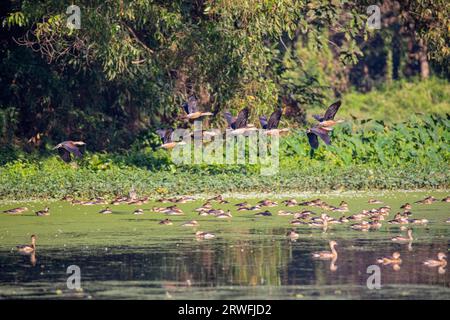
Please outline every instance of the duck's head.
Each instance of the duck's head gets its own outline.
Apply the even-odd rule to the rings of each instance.
[[[445,253],[441,252],[439,253],[438,254],[438,259],[441,260],[448,258],[447,257]]]
[[[413,230],[412,229],[408,229],[407,232],[408,236],[410,236],[411,238]]]
[[[37,236],[33,234],[32,236],[31,234],[31,241],[32,245],[35,245],[37,237],[35,237]]]
[[[329,242],[330,247],[333,247],[339,244],[335,241],[333,240]]]
[[[398,252],[394,252],[392,255],[393,258],[396,259],[400,258],[400,253]]]

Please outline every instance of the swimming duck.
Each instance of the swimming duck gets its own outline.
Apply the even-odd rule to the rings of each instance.
[[[175,206],[170,206],[161,211],[161,212],[166,214],[169,215],[183,215],[184,213],[181,209]]]
[[[297,219],[293,219],[295,220],[290,221],[290,224],[295,226],[300,225],[304,225],[308,223],[305,222]]]
[[[398,236],[392,238],[391,240],[395,242],[403,243],[408,242],[412,242],[414,240],[412,234],[413,229],[408,229],[407,233],[408,237]]]
[[[169,219],[167,218],[162,220],[158,223],[161,225],[173,225],[172,221]]]
[[[447,264],[446,258],[447,258],[446,254],[442,252],[439,252],[438,255],[438,260],[429,259],[429,260],[424,261],[424,264],[430,267],[445,267]]]
[[[216,218],[223,219],[227,219],[232,218],[232,215],[230,210],[229,210],[225,213],[220,213],[216,215]]]
[[[333,207],[332,206],[331,211],[336,212],[348,212],[349,210],[348,206],[344,205],[345,206]]]
[[[101,214],[108,214],[112,213],[112,211],[108,206],[107,208],[100,211],[98,212]]]
[[[429,221],[426,219],[408,219],[408,222],[412,224],[420,225],[424,225],[428,223]]]
[[[49,208],[47,207],[42,210],[41,210],[34,213],[38,216],[46,216],[50,215],[49,210]]]
[[[133,214],[138,215],[142,215],[144,212],[144,210],[140,208],[138,209],[136,209],[133,213]]]
[[[382,204],[383,202],[379,200],[375,199],[369,199],[368,202],[370,204]]]
[[[235,204],[235,206],[240,207],[247,207],[249,204],[246,202],[243,202]]]
[[[412,209],[412,205],[410,203],[406,203],[404,204],[399,208],[406,210],[404,211],[410,211]]]
[[[397,213],[394,218],[393,220],[388,221],[388,224],[407,224],[409,223],[409,219],[405,217],[402,216],[401,213]]]
[[[274,201],[268,200],[270,199],[266,199],[261,201],[260,200],[257,204],[260,206],[262,206],[271,207],[278,206],[278,203]]]
[[[450,223],[450,218],[446,220],[446,223]]]
[[[311,201],[306,201],[299,204],[301,206],[320,206],[324,204],[324,202],[319,198],[317,199],[315,199]]]
[[[427,197],[422,200],[417,201],[414,203],[423,204],[431,204],[436,201],[438,200],[432,196],[429,196]]]
[[[308,225],[312,227],[317,227],[326,229],[328,227],[329,217],[328,215],[324,214],[322,214],[320,218],[318,217],[312,218]]]
[[[4,210],[3,213],[12,214],[20,214],[29,210],[28,209],[27,207],[16,207],[18,208],[7,209],[9,210]]]
[[[219,202],[224,200],[222,194],[221,196],[220,194],[216,196],[206,200],[209,202],[210,201],[217,201]]]
[[[196,212],[202,212],[207,211],[211,209],[212,209],[212,204],[208,201],[205,203],[200,207],[195,209]]]
[[[312,215],[313,215],[317,214],[311,211],[306,210],[304,211],[294,213],[294,218],[297,219],[304,219]]]
[[[31,254],[29,253],[35,252],[36,248],[36,237],[37,236],[33,235],[31,237],[31,244],[29,245],[18,245],[17,248],[20,253]]]
[[[393,264],[397,264],[397,265],[402,263],[402,261],[400,258],[400,253],[398,252],[394,252],[391,257],[385,257],[377,259],[377,263],[381,263],[385,265]]]
[[[347,218],[349,220],[359,221],[364,219],[366,216],[366,214],[364,213],[360,213],[352,215]]]
[[[375,219],[369,222],[369,228],[372,230],[377,230],[381,228],[382,227],[382,223],[377,219]]]
[[[267,211],[260,212],[254,215],[257,216],[272,216],[272,213],[266,210]]]
[[[351,228],[355,230],[364,231],[368,231],[370,229],[370,225],[369,222],[365,221],[363,221],[360,223],[351,225]]]
[[[444,198],[441,200],[444,202],[450,202],[450,196],[448,196]]]
[[[286,199],[288,200],[284,200],[282,203],[286,205],[288,207],[292,207],[297,205],[298,203],[296,199]]]
[[[289,231],[288,231],[286,235],[290,240],[295,240],[299,238],[299,234],[293,229]]]
[[[291,211],[279,210],[277,214],[280,216],[286,216],[293,215],[293,213]]]
[[[199,239],[211,239],[215,238],[215,235],[211,233],[201,231],[197,231],[195,234],[196,238]]]
[[[332,251],[325,251],[315,252],[312,254],[314,258],[322,259],[323,260],[336,259],[338,256],[338,254],[336,250],[335,249],[336,244],[337,246],[337,242],[335,241],[331,241],[329,242],[330,250]]]
[[[196,220],[192,220],[187,222],[186,222],[181,225],[181,226],[188,227],[195,227],[199,226],[199,224]]]

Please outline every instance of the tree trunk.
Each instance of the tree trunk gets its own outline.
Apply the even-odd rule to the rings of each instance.
[[[426,45],[423,40],[424,39],[420,39],[419,42],[419,49],[418,56],[420,64],[420,68],[421,78],[422,80],[427,79],[428,79],[430,74],[430,70],[428,61],[427,56],[427,49]]]

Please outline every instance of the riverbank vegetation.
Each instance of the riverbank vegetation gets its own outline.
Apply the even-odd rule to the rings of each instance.
[[[256,0],[234,1],[80,1],[81,29],[68,28],[67,4],[60,1],[46,0],[37,2],[6,1],[0,11],[0,199],[58,198],[68,194],[84,197],[121,195],[133,188],[139,193],[149,195],[231,191],[296,190],[448,188],[450,90],[448,17],[449,1],[384,1],[379,4],[381,29],[368,29],[368,4],[364,1],[262,1]],[[278,106],[285,110],[279,127],[290,127],[291,134],[281,140],[279,173],[269,177],[261,176],[259,165],[175,165],[166,151],[156,148],[162,142],[155,133],[158,128],[189,127],[188,123],[180,121],[181,103],[195,94],[200,109],[214,114],[203,122],[205,128],[226,128],[223,111],[230,110],[235,114],[244,107],[250,107],[250,123],[258,124],[258,116],[271,113]],[[327,106],[338,99],[343,101],[337,117],[346,120],[332,132],[332,146],[322,146],[311,156],[305,133],[313,113],[322,113]],[[72,165],[64,164],[51,148],[63,140],[84,140],[88,148],[83,159]]]

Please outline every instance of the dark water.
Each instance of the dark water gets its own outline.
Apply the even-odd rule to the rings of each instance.
[[[386,244],[379,248],[372,246],[372,250],[362,249],[370,245],[365,240],[341,241],[338,248],[339,256],[334,265],[337,269],[331,268],[331,261],[316,261],[311,258],[311,252],[320,247],[315,239],[292,243],[284,239],[272,240],[220,242],[206,241],[199,244],[173,243],[158,247],[136,248],[111,248],[107,250],[51,251],[36,255],[36,263],[33,267],[30,257],[4,252],[0,253],[1,281],[1,297],[90,298],[123,298],[176,299],[182,298],[217,299],[258,298],[262,299],[341,298],[399,298],[450,299],[450,281],[449,272],[439,273],[437,268],[428,268],[421,263],[430,257],[430,252],[438,252],[448,247],[448,240],[436,241],[430,244],[413,245],[412,251],[408,251],[408,245]],[[400,251],[403,260],[398,271],[389,266],[381,266],[381,289],[369,290],[366,285],[368,265],[376,264],[374,260],[384,252]],[[66,282],[68,275],[65,268],[74,263],[80,267],[82,292],[67,289]]]

